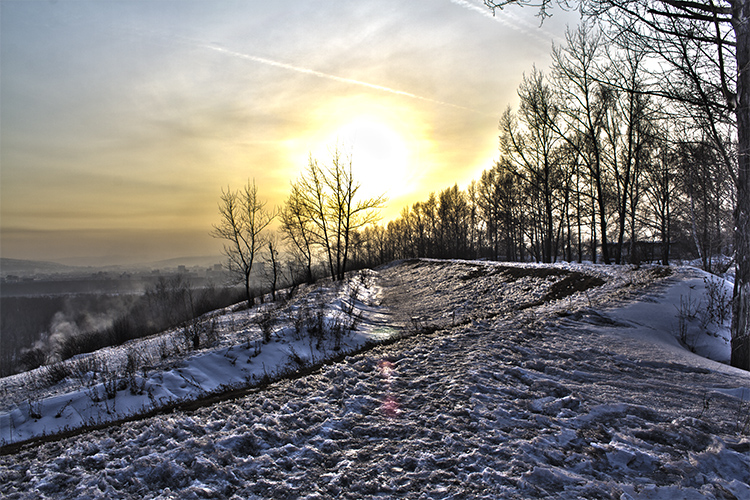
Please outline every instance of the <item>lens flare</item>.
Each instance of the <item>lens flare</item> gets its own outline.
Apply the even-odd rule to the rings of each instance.
[[[395,418],[399,416],[401,412],[399,402],[397,398],[391,394],[391,383],[395,375],[395,365],[389,361],[385,360],[381,360],[378,364],[378,375],[384,380],[386,388],[385,395],[381,404],[381,411],[387,418]]]

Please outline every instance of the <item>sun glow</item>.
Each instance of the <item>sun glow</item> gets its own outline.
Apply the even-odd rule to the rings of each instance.
[[[386,223],[398,216],[403,206],[411,203],[413,197],[424,189],[424,182],[430,174],[429,166],[434,155],[435,145],[432,138],[433,131],[429,120],[418,110],[405,103],[390,99],[374,99],[369,96],[343,96],[326,102],[316,109],[308,111],[307,115],[309,125],[305,132],[289,139],[284,144],[289,153],[289,164],[301,174],[311,156],[322,166],[330,165],[332,151],[336,149],[344,156],[350,156],[355,181],[360,184],[358,199],[365,199],[386,195],[387,202],[380,213],[381,223]]]
[[[375,118],[363,116],[348,123],[339,129],[337,133],[338,140],[345,152],[350,153],[355,177],[362,184],[362,190],[369,196],[376,196],[385,192],[390,197],[397,196],[407,190],[410,182],[410,151],[404,139],[392,128]]]

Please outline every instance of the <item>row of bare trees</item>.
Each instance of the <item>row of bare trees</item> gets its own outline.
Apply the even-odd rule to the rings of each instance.
[[[242,190],[234,191],[229,188],[222,190],[219,206],[221,220],[214,228],[212,235],[225,241],[224,248],[228,270],[245,288],[248,303],[254,302],[252,279],[254,265],[261,259],[267,268],[266,276],[274,298],[278,283],[285,282],[313,281],[315,267],[321,260],[334,280],[341,280],[350,265],[353,243],[363,227],[376,221],[379,211],[385,200],[384,196],[364,199],[359,196],[361,185],[354,178],[351,155],[344,154],[337,146],[331,152],[331,159],[329,165],[322,165],[311,155],[307,168],[297,181],[292,183],[290,193],[282,208],[268,209],[266,203],[259,198],[258,189],[254,181],[248,183]],[[297,265],[282,266],[277,235],[279,231]],[[272,224],[278,218],[278,231],[272,231]],[[294,276],[299,268],[303,269],[304,277]]]
[[[541,0],[485,0],[492,10],[514,4],[538,7],[541,19],[550,15],[553,4],[578,8],[587,18],[601,21],[601,33],[586,27],[568,35],[566,47],[555,48],[550,77],[535,69],[519,87],[520,110],[505,112],[500,122],[500,161],[464,192],[456,186],[404,210],[401,217],[387,226],[356,231],[356,226],[325,218],[343,209],[345,196],[307,197],[315,189],[341,189],[347,185],[311,162],[307,175],[294,188],[288,205],[299,208],[304,215],[296,220],[293,211],[289,218],[299,254],[312,257],[311,249],[324,247],[331,275],[339,278],[355,249],[373,261],[408,255],[477,256],[488,251],[495,257],[526,259],[527,252],[540,261],[549,262],[562,257],[583,259],[585,245],[594,261],[600,248],[602,262],[623,262],[627,243],[630,260],[636,259],[637,243],[644,238],[659,242],[662,261],[668,262],[671,249],[683,233],[689,234],[705,268],[712,268],[711,258],[719,251],[733,247],[736,266],[732,323],[732,365],[750,370],[750,70],[750,0]],[[327,180],[316,179],[313,172],[328,174]]]
[[[672,115],[673,107],[662,98],[642,93],[641,58],[635,52],[606,50],[601,33],[588,24],[568,33],[566,46],[553,48],[553,63],[549,77],[535,67],[519,86],[520,108],[515,112],[508,108],[500,120],[499,161],[462,191],[456,185],[402,210],[401,216],[386,227],[369,229],[365,241],[367,259],[379,261],[416,256],[535,260],[541,262],[588,260],[619,263],[658,260],[667,265],[675,250],[680,257],[700,256],[704,268],[713,272],[726,263],[713,260],[718,253],[731,253],[732,208],[735,197],[734,185],[717,152],[697,123]]]
[[[750,0],[544,0],[537,2],[526,0],[485,0],[485,5],[494,11],[510,5],[539,7],[538,14],[542,20],[550,15],[555,4],[565,8],[577,8],[586,19],[598,21],[607,37],[607,41],[615,50],[633,53],[639,63],[638,73],[646,84],[633,92],[638,95],[663,97],[669,101],[673,110],[689,123],[697,125],[701,135],[699,144],[689,135],[686,141],[716,157],[731,180],[736,194],[733,205],[733,241],[735,252],[735,281],[732,305],[732,365],[750,370],[750,17]]]

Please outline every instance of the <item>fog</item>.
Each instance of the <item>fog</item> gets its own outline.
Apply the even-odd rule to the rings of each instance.
[[[146,291],[154,288],[159,281],[179,276],[190,289],[206,291],[215,298],[228,288],[229,276],[221,269],[219,258],[174,259],[131,268],[121,267],[90,267],[70,266],[57,263],[8,259],[2,258],[0,262],[1,283],[0,288],[0,342],[3,347],[0,356],[0,377],[35,366],[52,363],[71,355],[71,340],[97,334],[112,337],[115,329],[124,327],[115,323],[127,318],[125,327],[131,332],[118,340],[123,341],[137,331],[148,329],[138,321],[153,323],[144,303]]]

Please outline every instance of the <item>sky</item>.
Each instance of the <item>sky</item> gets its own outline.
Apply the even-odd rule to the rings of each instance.
[[[253,179],[268,207],[280,206],[312,157],[325,164],[335,146],[351,153],[353,169],[365,197],[385,193],[389,200],[381,215],[384,224],[406,207],[456,183],[463,188],[497,159],[497,123],[505,107],[517,105],[517,88],[525,71],[548,68],[552,43],[562,44],[566,27],[576,25],[577,14],[559,11],[541,26],[534,9],[508,8],[493,15],[479,0],[314,0],[298,3],[255,1],[197,0],[0,1],[0,256],[71,263],[125,264],[188,256],[220,255],[222,243],[209,235],[213,224],[219,223],[218,204],[222,189],[238,189]]]

